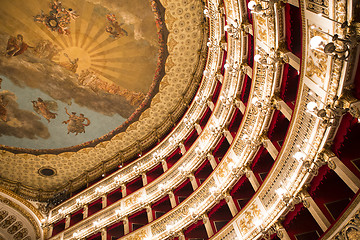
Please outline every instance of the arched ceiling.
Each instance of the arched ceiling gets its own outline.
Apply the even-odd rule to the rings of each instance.
[[[199,55],[204,38],[202,24],[202,2],[193,0],[173,1],[165,0],[134,3],[134,1],[112,1],[72,0],[59,2],[53,1],[36,1],[32,2],[17,0],[9,2],[1,2],[2,22],[6,23],[0,27],[1,39],[3,48],[9,46],[8,40],[20,33],[29,48],[15,50],[15,55],[9,47],[7,56],[0,56],[0,73],[2,77],[2,107],[5,113],[0,123],[1,132],[0,141],[2,150],[0,160],[1,185],[28,197],[38,197],[38,190],[51,192],[63,188],[80,177],[83,185],[83,178],[94,178],[126,159],[144,150],[151,143],[143,141],[150,138],[155,140],[168,131],[173,121],[180,117],[188,97],[190,99],[197,86],[195,73],[204,61]],[[54,169],[55,175],[48,177],[38,173],[41,168]],[[54,15],[53,8],[60,14],[57,20],[52,19]],[[70,15],[70,22],[66,21]]]

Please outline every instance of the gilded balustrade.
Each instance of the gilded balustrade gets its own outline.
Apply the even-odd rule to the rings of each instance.
[[[96,190],[97,189],[99,190],[99,185],[103,186],[105,185],[101,182],[97,184],[90,189],[92,190],[86,191],[91,193],[90,198],[83,198],[78,197],[77,199],[80,199],[76,205],[76,199],[71,199],[74,201],[70,202],[67,202],[63,204],[53,211],[57,213],[59,212],[55,210],[63,209],[61,210],[59,214],[56,215],[51,218],[51,222],[55,222],[56,220],[69,213],[75,211],[78,207],[79,209],[79,201],[81,201],[80,205],[81,205],[87,202],[91,202],[91,201],[99,196],[99,191]],[[107,213],[122,205],[121,203],[126,202],[127,202],[131,205],[133,203],[136,203],[136,201],[134,202],[133,199],[137,199],[137,196],[143,196],[143,194],[138,195],[138,192],[144,191],[142,190],[139,191],[121,200],[117,203],[107,208]],[[111,177],[106,179],[110,182],[109,187],[105,187],[101,188],[101,194],[105,193],[118,186],[118,182],[116,185],[116,181],[120,179],[119,178],[119,173],[115,174]],[[128,173],[128,175],[137,175],[133,173],[135,172],[141,172],[143,166],[137,162],[133,164],[124,169],[123,171]],[[171,176],[175,174],[177,170],[176,165],[174,168],[173,166],[172,171],[170,171],[166,172],[161,178],[165,178],[170,175],[170,179],[180,179],[179,183],[180,182],[182,181],[182,178]],[[181,162],[186,162],[188,157],[186,156],[191,156],[195,150],[193,150],[198,148],[198,147],[195,143],[191,148],[186,154],[183,158],[184,160]],[[94,217],[93,216],[86,220],[82,221],[80,224],[76,225],[76,229],[81,231],[82,226],[87,226],[87,222],[89,222],[92,218],[96,218]],[[226,122],[229,114],[227,113],[231,110],[227,109],[224,115],[219,114],[220,120],[220,122]],[[145,187],[146,189],[150,189],[157,185],[161,181],[160,179],[155,182]],[[206,151],[208,151],[211,145],[212,147],[215,143],[216,138],[211,138],[211,140],[212,144],[208,147],[207,145],[208,150]],[[236,91],[236,87],[235,89],[228,89],[228,93],[230,93],[234,95]],[[66,209],[66,211],[63,210],[66,204],[66,203],[70,205],[71,205],[71,209]],[[197,157],[193,157],[195,165],[198,165]],[[157,198],[162,195],[156,194],[154,194]],[[121,174],[121,181],[122,183],[124,178]],[[209,132],[209,129],[207,134],[205,130],[203,132],[208,135],[211,130]],[[147,198],[146,202],[151,202],[151,200]],[[101,213],[102,217],[105,214],[102,210]],[[171,186],[175,186],[176,184],[172,183],[174,184],[168,184]],[[213,66],[217,66],[217,64],[212,63]],[[137,166],[135,171],[134,170],[134,165]],[[183,128],[186,128],[186,123],[182,124],[185,125]],[[68,236],[67,232],[65,232],[65,236]],[[205,140],[210,140],[205,137],[204,142]],[[177,165],[177,166],[180,165],[180,160]],[[115,177],[118,177],[117,179],[115,181]],[[134,211],[129,211],[129,213],[133,212]],[[188,115],[186,118],[189,119]],[[201,136],[198,138],[201,139]],[[92,196],[93,199],[91,199]],[[222,133],[217,133],[220,134]],[[135,208],[137,207],[136,205]]]
[[[242,211],[225,227],[211,239],[234,239],[236,232],[236,239],[250,239],[257,238],[267,232],[276,222],[281,216],[286,214],[291,209],[294,204],[301,200],[301,191],[305,184],[310,182],[312,177],[317,174],[317,170],[321,165],[321,161],[317,156],[331,136],[330,132],[336,127],[336,122],[332,119],[326,121],[317,115],[310,112],[307,106],[309,102],[315,102],[318,106],[333,105],[335,96],[339,96],[344,90],[344,86],[351,84],[351,70],[354,66],[349,65],[349,63],[330,57],[320,52],[316,56],[321,56],[324,63],[329,63],[330,68],[319,69],[321,65],[312,64],[309,60],[302,63],[300,88],[297,99],[296,105],[289,130],[282,148],[272,169],[265,181],[252,199]],[[319,17],[306,12],[303,21],[303,28],[305,25],[303,40],[305,42],[310,40],[312,27],[315,23],[314,19]],[[331,33],[337,27],[332,23],[321,27],[323,31],[327,31]],[[303,44],[304,49],[303,56],[314,51],[309,48],[309,44]],[[302,8],[304,9],[305,2],[301,1]],[[356,227],[352,229],[358,231]],[[335,12],[340,9],[334,9]],[[340,13],[341,16],[346,15]]]

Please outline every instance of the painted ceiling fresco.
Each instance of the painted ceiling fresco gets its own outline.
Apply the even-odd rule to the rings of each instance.
[[[126,124],[134,113],[141,111],[159,79],[157,74],[159,57],[161,53],[161,44],[159,40],[159,27],[156,21],[156,10],[149,1],[137,0],[65,0],[61,1],[49,0],[0,0],[0,115],[0,144],[2,148],[27,149],[53,149],[66,148],[86,142],[93,141]]]

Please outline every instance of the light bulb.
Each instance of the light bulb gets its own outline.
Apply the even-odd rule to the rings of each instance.
[[[256,2],[255,1],[251,1],[248,3],[248,7],[250,10],[254,10],[256,5]]]
[[[310,48],[313,49],[318,49],[323,43],[324,39],[322,37],[318,36],[313,36],[315,37],[311,38],[310,43]]]
[[[262,58],[261,55],[257,54],[254,56],[254,61],[259,62],[261,59]]]
[[[312,112],[316,110],[314,109],[317,109],[317,104],[314,102],[309,102],[307,105],[307,109]]]
[[[306,156],[304,153],[300,152],[296,152],[293,157],[297,160],[299,161],[304,159]]]

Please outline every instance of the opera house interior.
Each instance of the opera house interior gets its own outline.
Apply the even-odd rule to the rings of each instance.
[[[157,240],[161,239],[190,240],[220,239],[239,240],[261,239],[268,240],[354,240],[360,238],[360,0],[54,0],[0,0],[0,240]]]

